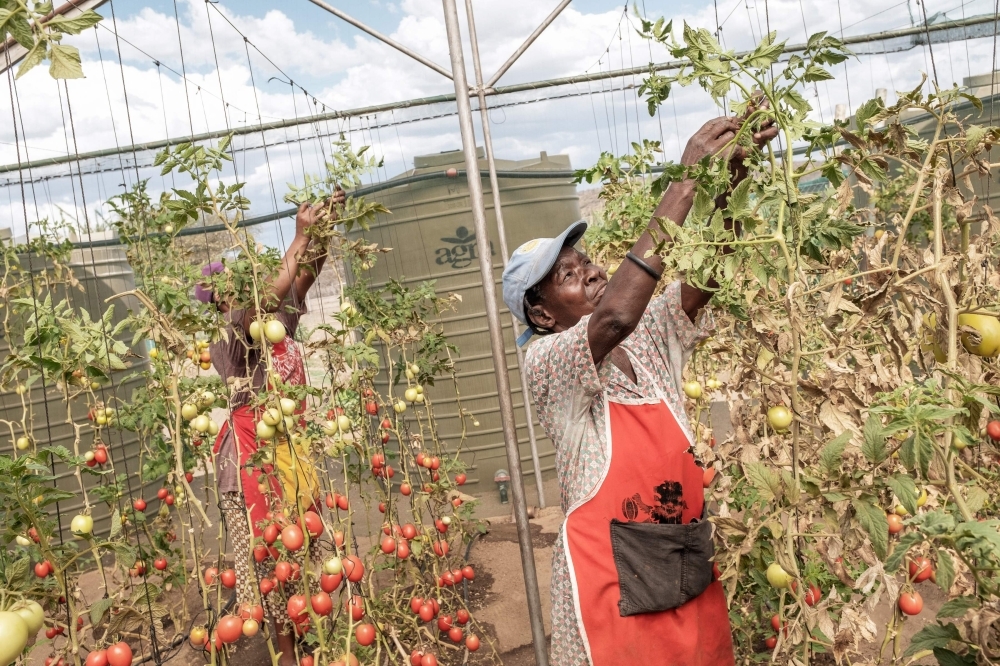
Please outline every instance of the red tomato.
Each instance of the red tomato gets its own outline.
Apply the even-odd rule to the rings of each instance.
[[[108,662],[107,650],[97,650],[89,653],[85,662],[86,666],[107,666]]]
[[[343,495],[339,495],[337,498],[337,506],[339,510],[346,511],[349,509],[349,502],[347,496]]]
[[[399,543],[397,547],[396,553],[397,559],[407,559],[411,553],[410,548],[408,542],[404,540]]]
[[[429,598],[431,599],[427,599],[425,603],[431,604],[433,609],[434,614],[437,615],[440,611],[440,604],[438,600],[433,598]]]
[[[205,570],[204,575],[204,581],[206,585],[213,585],[215,581],[219,574],[218,568],[214,567],[210,567]]]
[[[364,646],[369,646],[375,641],[375,627],[371,624],[366,624],[358,625],[355,631],[355,636],[359,645]]]
[[[161,488],[157,491],[157,495],[158,499],[163,500],[167,497],[169,491],[165,488]]]
[[[314,666],[314,658],[310,655],[304,655],[299,662],[299,666]]]
[[[456,611],[456,619],[459,624],[464,625],[469,621],[470,617],[468,611],[463,608]]]
[[[322,591],[314,595],[310,599],[314,612],[322,616],[329,615],[333,607],[333,603],[329,593]]]
[[[474,652],[478,650],[480,646],[480,639],[475,634],[471,634],[466,637],[466,647],[470,652]]]
[[[431,464],[430,465],[430,469],[435,471],[440,468],[441,462],[439,458],[435,456],[430,459]]]
[[[400,493],[405,496],[411,495],[412,489],[409,483],[404,482],[400,486]]]
[[[257,544],[259,545],[254,546],[253,551],[254,560],[258,563],[262,562],[268,557],[269,553],[267,547],[261,544]]]
[[[382,513],[384,514],[386,511],[386,506],[384,502],[379,502],[378,506],[378,510]]]
[[[451,615],[445,615],[438,618],[437,624],[440,631],[445,632],[449,631],[453,625],[453,621]]]
[[[192,482],[194,477],[192,471],[191,473],[190,471],[185,473],[185,478],[188,484]]]
[[[335,544],[338,548],[343,547],[344,541],[344,535],[343,531],[338,530],[334,530],[333,535],[334,540]]]
[[[135,511],[141,512],[145,511],[147,504],[143,498],[138,498],[133,501],[133,507]]]
[[[417,533],[415,526],[411,523],[408,523],[401,526],[402,536],[408,540],[411,540],[415,538]]]
[[[443,557],[447,555],[449,550],[449,546],[447,541],[435,541],[433,547],[435,554],[440,557]]]
[[[462,568],[462,574],[464,578],[470,581],[474,580],[475,574],[473,567],[469,565]]]
[[[453,641],[457,643],[461,641],[464,635],[463,631],[460,627],[456,626],[452,626],[448,633],[449,638]]]
[[[418,614],[421,620],[425,622],[429,622],[433,619],[435,614],[432,605],[427,603],[423,603],[420,608]]]
[[[321,517],[313,511],[306,511],[304,515],[304,524],[311,538],[315,539],[321,536],[324,530],[324,526]]]
[[[380,544],[381,551],[386,554],[390,554],[396,551],[397,547],[396,541],[390,536],[384,536],[381,541]]]
[[[388,443],[390,439],[390,435],[388,431],[384,431],[381,436],[381,440],[383,444],[384,444]]]
[[[919,614],[923,608],[923,601],[921,595],[917,592],[905,592],[900,595],[898,603],[899,608],[904,614],[913,616]]]
[[[343,573],[339,573],[334,575],[326,574],[322,574],[320,578],[320,587],[324,592],[331,593],[335,591],[340,585],[343,579]]]
[[[988,423],[986,428],[988,436],[995,441],[1000,441],[1000,421],[994,420]]]
[[[239,616],[231,615],[227,615],[219,620],[216,631],[219,638],[223,644],[228,644],[236,642],[243,634],[243,627],[244,621]]]
[[[365,388],[363,391],[363,396],[367,398],[373,397],[374,393],[372,389],[370,388]]]
[[[417,466],[424,466],[425,458],[425,456],[423,452],[419,452],[415,457],[415,461]]]
[[[229,589],[235,588],[236,582],[236,572],[232,569],[228,569],[220,573],[220,580],[223,586]]]
[[[299,550],[303,546],[304,540],[304,534],[299,526],[293,524],[285,527],[281,533],[281,539],[282,543],[287,550],[294,552]]]
[[[449,587],[454,585],[456,582],[454,577],[451,571],[445,571],[440,578],[440,585]]]
[[[450,571],[456,584],[462,582],[464,576],[462,568],[456,568]]]
[[[903,518],[893,513],[887,514],[888,530],[889,534],[893,535],[897,534],[903,530]]]
[[[848,286],[849,286],[853,283],[853,279],[849,277],[843,280],[843,283]]]
[[[930,578],[933,571],[932,564],[928,558],[924,557],[917,557],[909,563],[909,576],[912,582],[922,582]]]
[[[379,468],[385,466],[385,459],[384,455],[380,453],[372,454],[370,461],[373,468]]]
[[[413,650],[411,653],[410,660],[411,666],[421,666],[422,657],[424,653],[418,650]]]
[[[172,506],[175,502],[175,498],[172,494],[168,494],[164,500],[164,501],[168,506]]]
[[[765,646],[769,649],[773,650],[777,643],[777,636],[771,636],[765,639]]]
[[[455,481],[456,485],[463,486],[466,482],[468,476],[464,473],[460,473],[455,476]]]
[[[287,614],[292,621],[298,623],[308,618],[306,611],[307,602],[305,596],[301,594],[296,594],[289,597],[286,606]]]
[[[363,598],[358,595],[354,595],[352,599],[345,600],[345,610],[350,612],[353,621],[358,621],[364,616],[364,607]]]
[[[370,415],[375,416],[378,412],[378,407],[376,403],[372,401],[368,401],[365,406],[366,412]]]
[[[125,641],[114,644],[107,649],[107,658],[110,666],[131,666],[133,655],[132,649]]]
[[[447,531],[447,527],[441,519],[435,519],[435,525],[436,529],[441,533],[445,533]]]
[[[347,555],[343,560],[344,573],[350,582],[358,582],[363,578],[365,570],[361,559],[353,555]]]
[[[424,603],[423,599],[419,597],[413,597],[410,601],[410,605],[411,611],[415,614],[419,613],[421,607]]]
[[[264,578],[259,582],[259,587],[261,594],[265,596],[269,594],[274,588],[274,582],[269,578]]]
[[[292,572],[292,568],[290,563],[286,561],[280,561],[275,566],[274,573],[277,580],[283,583],[287,582],[291,578]]]
[[[811,583],[810,583],[804,597],[805,603],[809,606],[814,606],[821,600],[823,595],[821,589],[817,586]]]
[[[94,459],[97,463],[102,465],[106,463],[108,459],[107,449],[102,445],[98,445],[94,450]]]
[[[34,571],[36,576],[40,578],[45,578],[51,573],[50,566],[47,561],[37,562],[34,567]]]
[[[273,544],[277,539],[279,535],[279,530],[276,524],[273,523],[266,526],[263,532],[263,538],[265,542],[269,545]]]
[[[154,560],[154,567],[158,570],[162,571],[166,569],[168,565],[166,558],[161,557]]]
[[[325,500],[326,505],[329,509],[333,509],[336,504],[336,501],[333,494],[327,493]]]
[[[421,660],[421,666],[437,666],[437,661],[435,655],[431,654],[424,654]]]
[[[385,417],[380,424],[383,429],[387,430],[391,429],[392,425],[391,420],[387,417]]]

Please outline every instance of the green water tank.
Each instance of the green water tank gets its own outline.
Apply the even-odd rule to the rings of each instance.
[[[496,470],[507,466],[493,361],[491,353],[474,228],[461,150],[414,158],[414,169],[387,182],[408,181],[368,196],[389,208],[393,214],[380,217],[363,236],[368,240],[393,249],[370,270],[368,277],[378,286],[393,277],[412,287],[433,279],[439,294],[456,293],[462,297],[456,311],[445,312],[439,319],[450,342],[458,346],[457,375],[462,407],[473,414],[481,425],[470,428],[462,449],[469,471],[465,490],[470,493],[497,492],[493,479]],[[555,236],[580,217],[578,195],[570,175],[572,167],[567,155],[548,155],[543,151],[536,159],[496,161],[509,252],[532,238]],[[530,502],[533,495],[533,468],[510,315],[501,298],[502,261],[496,228],[489,177],[482,175],[487,218],[493,252],[492,263],[506,346],[522,465]],[[461,441],[461,422],[455,388],[450,379],[438,379],[435,386],[427,389],[434,404],[441,439],[453,450]],[[543,477],[554,469],[554,449],[537,423],[535,428]],[[488,169],[483,152],[479,148],[480,170]],[[413,183],[415,176],[428,177]],[[384,388],[387,376],[380,377]]]
[[[39,446],[63,446],[73,452],[75,431],[73,424],[81,425],[79,448],[81,455],[94,446],[94,430],[87,418],[88,409],[83,398],[72,401],[69,413],[61,391],[50,385],[43,391],[41,381],[36,381],[30,392],[22,396],[12,391],[0,392],[0,409],[5,420],[20,421],[23,413],[22,397],[30,413],[34,438]],[[79,289],[61,285],[54,288],[54,300],[67,298],[76,310],[87,310],[93,320],[98,320],[107,309],[106,298],[135,288],[134,275],[121,246],[111,247],[79,248],[72,251],[69,267],[79,284]],[[100,438],[108,448],[109,460],[102,469],[114,469],[116,475],[127,474],[132,488],[139,493],[140,446],[137,434],[104,428]],[[51,506],[51,514],[61,516],[62,539],[69,540],[74,538],[69,529],[70,521],[85,505],[74,470],[56,461],[54,470],[58,486],[77,496]],[[97,392],[107,405],[114,405],[118,400],[129,401],[134,390],[145,383],[142,378],[131,375],[148,364],[144,350],[136,347],[137,356],[128,359],[129,370],[114,373],[112,381]],[[95,534],[106,536],[110,529],[110,512],[104,502],[89,491],[97,485],[97,476],[83,472],[83,479],[90,495]],[[133,298],[115,300],[114,323],[120,322],[126,316],[127,308],[138,309],[139,303]],[[42,270],[42,259],[36,256],[20,255],[22,267],[31,267],[36,275]],[[17,453],[7,432],[0,436],[0,454]],[[8,340],[0,336],[0,358],[9,354]],[[132,336],[128,333],[124,342],[130,343]],[[128,483],[123,488],[128,493]]]

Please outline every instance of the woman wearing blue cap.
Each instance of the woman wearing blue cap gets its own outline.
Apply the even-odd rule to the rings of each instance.
[[[693,456],[692,437],[680,395],[681,371],[695,344],[704,337],[711,321],[697,318],[712,295],[677,281],[653,299],[663,266],[658,255],[645,256],[658,242],[651,227],[639,238],[612,279],[574,247],[588,225],[577,221],[557,238],[530,240],[515,251],[503,275],[504,299],[511,311],[530,328],[517,343],[524,344],[533,334],[541,337],[526,352],[527,373],[540,421],[555,446],[562,507],[567,516],[553,554],[551,662],[559,666],[648,663],[690,666],[725,666],[735,663],[723,586],[713,576],[711,524],[704,520],[703,472]],[[735,181],[744,176],[742,148],[729,148],[741,125],[739,118],[717,118],[704,125],[688,142],[681,161],[688,166],[723,152],[730,160]],[[696,186],[690,180],[670,184],[653,216],[683,223],[692,205]],[[768,124],[752,136],[758,146],[777,135]]]

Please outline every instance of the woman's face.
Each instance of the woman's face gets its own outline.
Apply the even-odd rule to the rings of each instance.
[[[581,318],[594,312],[604,294],[608,279],[604,269],[592,263],[588,257],[574,248],[567,246],[562,249],[554,266],[540,284],[542,297],[542,302],[530,309],[531,320],[539,327],[559,332],[570,328],[579,322]]]

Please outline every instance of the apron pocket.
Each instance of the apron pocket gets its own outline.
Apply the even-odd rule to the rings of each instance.
[[[612,518],[610,527],[612,549],[619,580],[620,597],[619,608],[621,617],[676,608],[702,593],[713,580],[713,567],[710,559],[714,553],[711,524],[705,520],[684,525],[630,522],[621,522]]]

